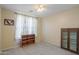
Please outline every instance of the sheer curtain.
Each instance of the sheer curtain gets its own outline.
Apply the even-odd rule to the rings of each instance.
[[[22,15],[17,14],[16,27],[16,33],[15,38],[16,36],[16,41],[19,42],[19,40],[20,40],[22,35],[33,34],[37,35],[37,19],[33,17],[30,17]]]

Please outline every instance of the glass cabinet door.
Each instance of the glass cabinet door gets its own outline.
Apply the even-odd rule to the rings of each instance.
[[[70,32],[70,50],[77,51],[77,32]]]
[[[68,36],[68,32],[64,32],[61,34],[63,34],[62,38],[63,38],[62,42],[63,40],[62,45],[63,48],[67,48],[68,44],[67,46]]]

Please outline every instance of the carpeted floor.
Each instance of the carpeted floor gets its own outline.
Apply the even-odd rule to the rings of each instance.
[[[16,48],[5,51],[3,51],[3,55],[76,55],[76,54],[63,49],[57,47],[53,45],[46,43],[39,43],[37,44],[32,44],[27,46],[23,48],[18,47]]]

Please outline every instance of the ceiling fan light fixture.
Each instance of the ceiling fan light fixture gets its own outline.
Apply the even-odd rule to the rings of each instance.
[[[34,8],[37,12],[41,12],[45,10],[46,8],[46,6],[42,4],[37,4],[39,5],[35,5]]]

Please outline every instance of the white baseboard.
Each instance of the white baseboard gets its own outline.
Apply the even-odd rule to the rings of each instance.
[[[3,49],[2,50],[2,51],[6,51],[14,48],[17,48],[17,46],[15,47],[11,47]]]
[[[45,42],[57,47],[60,48],[61,46],[56,45],[47,41],[43,41]]]
[[[2,54],[2,51],[0,51],[0,54]]]

